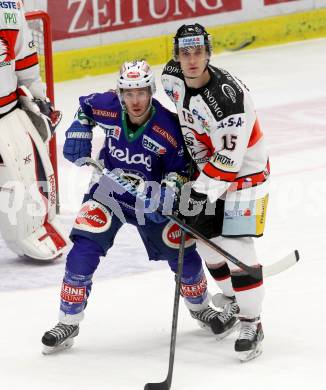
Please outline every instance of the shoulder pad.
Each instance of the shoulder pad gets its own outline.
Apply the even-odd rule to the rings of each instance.
[[[120,115],[121,109],[121,105],[118,97],[115,91],[111,90],[104,93],[95,93],[88,96],[84,96],[80,97],[80,105],[85,113],[87,115],[96,120],[100,120],[102,118],[111,118],[115,119]]]
[[[220,120],[232,114],[240,114],[244,112],[244,92],[242,87],[232,75],[226,71],[222,69],[211,66],[209,66],[212,75],[212,79],[207,86],[203,88],[202,95],[203,99],[216,119]]]
[[[153,98],[152,103],[156,110],[156,116],[162,118],[162,121],[167,124],[174,126],[180,127],[179,122],[178,116],[177,114],[172,112],[161,104],[157,99]]]

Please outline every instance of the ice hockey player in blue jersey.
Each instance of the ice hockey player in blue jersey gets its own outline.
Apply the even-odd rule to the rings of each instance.
[[[105,132],[105,143],[99,154],[99,160],[108,170],[119,169],[120,175],[139,188],[149,181],[168,184],[181,184],[186,180],[187,164],[183,139],[178,120],[153,97],[156,87],[153,73],[145,61],[126,62],[121,68],[116,90],[103,93],[95,93],[79,99],[80,107],[72,124],[66,133],[66,139],[63,152],[66,159],[74,162],[81,158],[91,156],[93,128],[99,125]],[[179,227],[156,212],[149,213],[144,224],[139,223],[135,214],[135,198],[127,193],[121,195],[114,193],[114,199],[119,205],[123,215],[116,215],[110,208],[94,199],[93,194],[98,186],[99,174],[94,174],[71,233],[71,238],[74,244],[68,255],[61,293],[61,301],[58,324],[51,330],[45,333],[42,339],[43,353],[47,354],[70,347],[73,343],[73,338],[78,335],[80,322],[84,316],[84,312],[91,289],[93,275],[100,261],[100,257],[104,257],[113,244],[115,236],[124,223],[130,223],[136,227],[145,246],[150,260],[166,260],[173,272],[177,272],[177,259],[181,233]],[[221,311],[216,311],[209,306],[206,277],[203,271],[201,259],[196,250],[194,240],[188,236],[185,247],[184,267],[181,283],[181,293],[191,314],[200,324],[221,338],[225,336],[233,330],[237,321],[234,315],[236,310],[233,304],[226,304]]]

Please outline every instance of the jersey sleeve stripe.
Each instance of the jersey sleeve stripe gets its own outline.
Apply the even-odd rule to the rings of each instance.
[[[270,168],[269,161],[267,161],[267,163],[264,171],[263,171],[253,174],[241,177],[236,179],[234,183],[230,186],[229,191],[235,191],[239,190],[256,186],[264,182],[268,179],[270,172]]]
[[[233,182],[235,179],[237,173],[231,172],[227,172],[219,169],[214,166],[211,162],[207,162],[203,169],[203,171],[207,176],[211,178],[215,178],[215,179],[229,182]]]
[[[249,148],[253,146],[262,138],[263,134],[261,130],[260,125],[258,121],[259,120],[256,120],[252,130],[248,145],[248,149]]]
[[[0,107],[3,107],[11,103],[12,103],[18,99],[18,96],[16,91],[8,95],[3,97],[0,97]]]
[[[22,59],[16,61],[15,67],[16,71],[21,71],[36,65],[38,64],[38,58],[37,53],[34,53]]]

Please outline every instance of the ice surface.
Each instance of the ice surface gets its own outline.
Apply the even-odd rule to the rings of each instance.
[[[301,259],[299,264],[284,273],[266,280],[266,296],[264,304],[263,323],[265,332],[264,353],[259,359],[245,364],[239,363],[233,350],[234,334],[220,342],[198,328],[181,303],[173,389],[184,390],[204,389],[209,390],[222,389],[263,390],[323,389],[325,381],[325,301],[326,291],[325,232],[326,202],[326,121],[325,117],[326,97],[326,39],[213,56],[212,63],[231,71],[246,83],[251,90],[271,155],[272,181],[267,227],[264,237],[257,241],[257,251],[263,265],[274,261],[294,248],[300,249]],[[174,287],[173,277],[165,263],[149,263],[135,229],[126,225],[118,234],[115,245],[99,266],[84,322],[75,345],[72,349],[56,356],[42,357],[40,340],[43,332],[56,323],[60,285],[64,267],[64,258],[52,264],[32,263],[19,259],[0,242],[0,300],[1,314],[0,337],[0,377],[1,389],[99,389],[126,390],[142,389],[146,382],[164,380],[167,371],[169,343]],[[106,75],[56,84],[56,106],[64,111],[64,118],[58,132],[62,221],[69,231],[91,173],[88,168],[75,168],[60,156],[65,132],[78,105],[78,96],[115,87],[115,75]],[[100,131],[95,131],[94,152],[100,147],[103,137]],[[159,85],[157,98],[171,108]],[[214,256],[212,252],[200,246],[202,257]],[[209,280],[210,291],[216,291],[214,284]],[[154,67],[158,77],[162,67]]]

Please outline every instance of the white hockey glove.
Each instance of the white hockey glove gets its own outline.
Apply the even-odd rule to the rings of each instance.
[[[175,172],[169,172],[161,182],[161,185],[175,189],[175,193],[179,196],[183,185],[188,181],[187,177],[179,174]]]
[[[41,99],[39,98],[34,98],[28,88],[24,86],[20,86],[17,91],[19,96],[19,100],[21,107],[27,114],[35,127],[39,133],[42,139],[45,143],[49,141],[54,133],[57,126],[60,122],[62,117],[61,111],[55,110],[52,105],[48,98]]]

